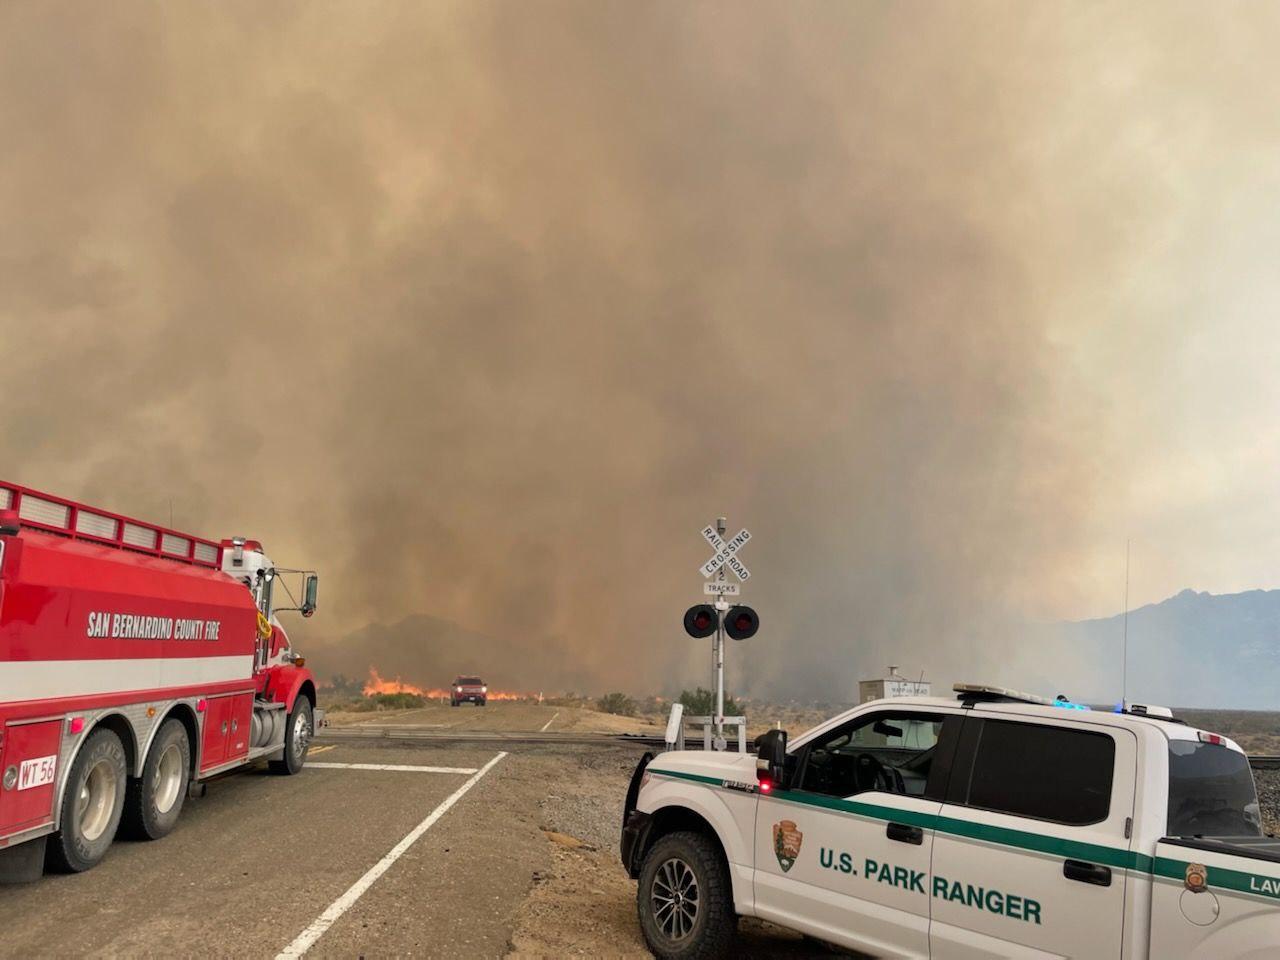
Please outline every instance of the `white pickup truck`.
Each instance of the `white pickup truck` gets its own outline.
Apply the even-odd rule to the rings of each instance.
[[[662,958],[712,958],[730,954],[738,916],[756,916],[824,941],[878,956],[965,960],[998,957],[1152,958],[1159,960],[1280,958],[1280,841],[1262,835],[1258,800],[1248,760],[1235,742],[1188,727],[1155,708],[1116,713],[1075,709],[993,687],[957,687],[958,699],[908,698],[869,702],[823,723],[788,746],[785,733],[774,731],[757,740],[759,755],[680,751],[641,760],[625,804],[621,860],[638,885],[638,915],[647,944]]]

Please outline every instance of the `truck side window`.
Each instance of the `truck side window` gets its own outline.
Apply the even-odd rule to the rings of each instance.
[[[1169,744],[1169,794],[1167,835],[1175,837],[1200,836],[1258,836],[1262,835],[1260,809],[1250,765],[1246,756],[1222,745],[1188,740],[1171,740]]]
[[[1070,825],[1085,825],[1101,822],[1108,817],[1114,769],[1115,742],[1105,733],[1038,724],[984,719],[979,734],[965,804],[970,807]]]
[[[916,796],[924,796],[944,719],[942,715],[901,711],[886,711],[858,718],[821,736],[806,746],[798,789],[832,796],[845,797],[872,790]]]

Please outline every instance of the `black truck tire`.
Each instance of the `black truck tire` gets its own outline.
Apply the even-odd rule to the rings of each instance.
[[[186,729],[178,719],[170,718],[163,723],[153,742],[139,778],[130,778],[127,785],[124,812],[121,828],[123,836],[138,840],[157,840],[171,832],[178,820],[186,796],[191,766],[191,749]]]
[[[305,763],[314,729],[312,707],[309,699],[301,694],[296,698],[293,710],[288,716],[283,759],[270,761],[269,766],[272,772],[282,775],[293,775],[301,771]]]
[[[703,834],[691,832],[675,832],[658,839],[644,857],[637,888],[637,910],[643,935],[650,950],[662,960],[717,960],[729,956],[737,931],[731,884],[726,865],[715,842]]]
[[[60,829],[50,837],[46,850],[47,866],[52,870],[65,873],[82,872],[94,866],[104,857],[116,834],[123,811],[127,776],[126,757],[120,738],[109,729],[101,728],[90,734],[74,760],[67,780],[60,811]]]

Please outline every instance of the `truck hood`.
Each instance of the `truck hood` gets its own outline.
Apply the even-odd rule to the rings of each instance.
[[[754,783],[756,779],[756,756],[752,754],[741,754],[729,752],[683,751],[670,751],[658,755],[650,762],[650,768],[656,772],[663,771],[688,774],[715,779]]]

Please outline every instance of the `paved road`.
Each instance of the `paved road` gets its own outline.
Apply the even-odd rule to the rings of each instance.
[[[48,877],[33,885],[0,888],[0,930],[4,931],[5,956],[229,955],[273,957],[291,943],[471,776],[467,774],[310,767],[294,778],[254,770],[213,782],[205,799],[188,800],[175,833],[157,843],[117,843],[102,864],[84,875]],[[502,956],[515,913],[539,868],[545,867],[550,855],[537,823],[537,800],[543,789],[545,759],[510,754],[502,759],[424,833],[312,946],[307,956]],[[498,753],[489,749],[405,749],[338,746],[313,754],[314,762],[480,768]]]
[[[536,884],[543,899],[540,922],[559,934],[557,954],[644,956],[634,914],[634,887],[616,862],[616,812],[640,748],[578,745],[363,743],[319,744],[298,777],[276,777],[259,768],[214,781],[203,799],[187,800],[176,831],[157,843],[118,842],[100,865],[83,875],[48,876],[31,885],[0,887],[0,956],[29,957],[365,957],[504,957],[519,922],[529,923],[525,901]],[[742,956],[808,956],[779,933],[750,929]],[[571,870],[542,827],[590,839],[594,845]],[[557,895],[545,903],[550,877]],[[564,910],[574,911],[570,925],[561,917]]]

